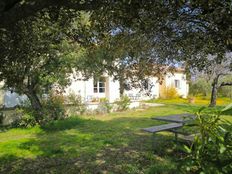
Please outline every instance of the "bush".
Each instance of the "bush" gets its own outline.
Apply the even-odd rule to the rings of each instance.
[[[232,171],[232,167],[231,163],[232,159],[232,142],[231,123],[222,120],[220,116],[232,108],[232,104],[231,106],[226,108],[221,111],[214,111],[202,112],[205,110],[201,109],[197,114],[197,122],[200,133],[200,135],[196,137],[194,142],[191,147],[184,146],[184,149],[188,154],[186,158],[182,159],[183,163],[182,170],[186,173],[203,173],[207,174],[213,173],[217,174],[224,173],[229,173]]]
[[[30,108],[25,108],[23,109],[17,109],[16,112],[17,114],[21,115],[20,119],[16,121],[13,125],[13,126],[18,127],[24,127],[29,128],[35,126],[37,124],[34,116],[33,110]]]
[[[68,103],[72,105],[73,106],[75,106],[71,108],[71,112],[72,114],[76,114],[77,112],[81,114],[85,113],[87,109],[86,105],[85,104],[82,100],[81,96],[79,95],[74,94],[76,93],[70,93],[68,96]]]
[[[51,93],[47,99],[42,100],[42,112],[44,116],[43,120],[41,121],[46,122],[48,122],[53,120],[57,120],[65,118],[67,116],[65,111],[65,107],[64,102],[65,104],[65,99],[63,95],[59,94]]]
[[[97,109],[98,112],[101,113],[110,113],[113,107],[109,102],[110,101],[106,98],[101,98],[100,101],[99,105]]]
[[[43,125],[46,124],[51,121],[55,120],[59,120],[64,118],[67,116],[65,111],[64,102],[64,96],[59,94],[52,93],[45,99],[43,99],[41,100],[42,108],[39,113],[35,111],[34,111],[29,102],[24,102],[22,106],[22,108],[17,110],[17,114],[19,114],[21,115],[19,120],[16,121],[13,126],[22,127],[31,127],[37,124]],[[38,113],[39,115],[39,116],[37,115]],[[36,119],[37,117],[37,121]]]
[[[167,86],[169,87],[165,87],[163,94],[161,97],[161,98],[168,99],[178,98],[179,96],[177,91],[175,87],[171,86],[172,87]]]
[[[123,96],[119,99],[121,100],[116,101],[115,103],[117,106],[117,110],[120,111],[124,111],[128,109],[131,102],[130,98],[127,96]]]

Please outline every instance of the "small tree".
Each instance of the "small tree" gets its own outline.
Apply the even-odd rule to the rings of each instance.
[[[216,102],[218,91],[221,87],[226,86],[232,86],[232,82],[220,82],[220,78],[221,78],[232,73],[232,56],[230,55],[222,55],[225,57],[218,62],[217,63],[217,58],[209,58],[209,64],[206,70],[206,72],[210,79],[211,79],[212,85],[211,95],[210,104],[209,106],[212,107],[216,106]]]

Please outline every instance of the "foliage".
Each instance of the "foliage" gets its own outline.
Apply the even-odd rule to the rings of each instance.
[[[175,87],[173,86],[168,86],[163,89],[163,93],[161,97],[162,98],[166,99],[170,99],[177,98],[178,97],[178,93]]]
[[[62,94],[56,93],[50,93],[47,99],[42,100],[42,106],[43,104],[42,111],[41,111],[44,116],[44,117],[41,121],[45,124],[50,121],[64,119],[66,117],[67,117],[65,109],[65,98]]]
[[[231,12],[230,4],[226,1],[193,1],[189,2],[185,1],[162,1],[164,2],[150,0],[144,1],[101,1],[97,2],[90,0],[83,1],[61,0],[57,2],[42,0],[38,1],[32,0],[25,1],[21,0],[13,0],[9,2],[5,1],[0,3],[1,35],[3,49],[0,50],[1,56],[1,62],[0,67],[4,69],[2,79],[8,79],[9,87],[13,87],[20,91],[19,88],[27,86],[21,84],[29,81],[34,83],[30,83],[31,89],[36,89],[33,93],[34,99],[41,87],[41,82],[44,86],[59,82],[62,84],[66,83],[66,75],[71,71],[73,63],[66,62],[64,57],[75,58],[77,53],[80,49],[76,44],[77,42],[88,48],[88,53],[92,56],[86,56],[91,62],[93,57],[95,58],[95,64],[89,63],[75,65],[85,68],[90,66],[91,71],[101,71],[96,73],[98,75],[105,69],[116,76],[115,78],[125,79],[121,70],[128,70],[130,78],[136,73],[141,80],[145,75],[156,74],[161,75],[164,70],[158,66],[154,69],[153,64],[175,64],[176,59],[179,61],[187,61],[188,65],[205,66],[205,54],[224,53],[228,50],[231,50],[231,18],[229,17]],[[82,28],[77,21],[76,27],[70,29],[73,17],[79,17],[80,10],[87,11],[89,15],[88,28]],[[68,47],[72,44],[73,49],[62,49],[63,45]],[[10,65],[14,69],[13,73],[6,68]],[[117,59],[121,66],[114,66]],[[18,76],[16,83],[13,77]],[[218,56],[219,62],[222,56]],[[131,69],[127,68],[129,63]],[[41,65],[39,68],[35,65]],[[30,99],[36,103],[36,100]]]
[[[21,115],[19,119],[14,123],[13,122],[13,127],[16,127],[14,126],[19,127],[30,128],[36,125],[37,124],[35,118],[33,114],[34,114],[32,109],[28,107],[29,108],[17,109],[17,111],[16,111],[18,115]]]
[[[30,103],[24,103],[23,107],[19,109],[16,111],[19,116],[19,119],[15,122],[13,126],[20,127],[32,127],[36,125],[37,124],[44,125],[54,120],[59,120],[64,118],[67,116],[66,113],[64,105],[64,96],[60,94],[52,93],[50,93],[47,97],[42,99],[42,108],[40,111],[40,113],[35,112],[35,110],[31,107]],[[38,117],[37,114],[44,116],[42,117]],[[39,120],[36,120],[36,118],[39,118]]]
[[[215,43],[217,41],[219,46],[224,45],[229,49],[232,50],[231,31],[230,33],[231,22],[230,13],[231,15],[230,1],[223,1],[217,0],[204,2],[206,1],[166,1],[162,2],[150,0],[118,1],[97,1],[97,2],[90,0],[81,1],[63,0],[56,2],[44,0],[36,1],[38,0],[28,0],[28,4],[21,0],[17,0],[5,1],[7,0],[1,2],[0,7],[0,20],[2,21],[0,24],[0,28],[8,29],[20,20],[36,15],[36,12],[48,9],[56,11],[58,9],[69,9],[69,11],[78,11],[82,10],[91,12],[95,20],[99,23],[105,24],[98,30],[109,31],[114,27],[129,28],[133,31],[136,29],[142,30],[145,34],[149,35],[156,32],[165,31],[163,35],[175,37],[174,33],[169,31],[175,31],[181,37],[185,36],[188,34],[197,34],[199,33],[204,34],[201,39],[212,37]],[[193,39],[199,39],[196,35]]]
[[[115,103],[117,106],[117,110],[122,111],[124,111],[128,109],[131,102],[130,98],[128,96],[124,95],[125,96],[121,96],[120,100],[116,101]]]
[[[219,92],[218,92],[221,97],[227,97],[231,99],[232,99],[232,86],[222,86],[219,90]],[[222,80],[222,81],[227,82],[231,82],[232,80],[232,76],[231,75],[229,76],[225,76]]]
[[[215,106],[217,97],[224,97],[231,98],[232,96],[232,91],[231,84],[232,86],[231,80],[232,82],[231,75],[231,71],[229,67],[232,59],[227,57],[227,60],[225,57],[225,61],[220,63],[220,64],[215,63],[213,59],[211,64],[213,65],[207,66],[207,70],[202,70],[202,72],[199,72],[195,71],[196,74],[194,75],[196,79],[190,83],[190,90],[189,88],[190,95],[197,96],[202,96],[206,98],[211,97],[210,106]]]
[[[97,107],[98,112],[103,113],[110,113],[113,107],[111,103],[108,102],[110,101],[106,98],[100,98],[100,102],[98,108]]]
[[[76,95],[73,91],[71,94],[70,92],[68,96],[67,97],[69,106],[71,103],[71,108],[72,106],[71,110],[72,114],[76,114],[78,112],[81,114],[85,113],[85,112],[87,109],[86,105],[82,100],[81,96],[80,95]]]
[[[31,106],[37,114],[36,120],[39,122],[43,116],[39,114],[42,106],[39,96],[50,91],[54,86],[62,88],[70,83],[69,75],[73,73],[74,67],[78,60],[84,53],[84,51],[77,42],[74,42],[72,37],[68,34],[73,27],[73,17],[67,15],[66,10],[61,10],[51,14],[49,10],[44,11],[39,13],[35,16],[27,18],[12,26],[11,31],[4,30],[0,32],[0,39],[2,44],[0,48],[2,62],[5,62],[0,64],[1,68],[0,81],[4,80],[5,87],[11,89],[19,94],[26,94],[31,103]],[[78,22],[76,22],[74,27],[77,27]],[[77,21],[81,20],[80,18],[76,18]]]
[[[186,146],[184,147],[186,152],[189,153],[187,157],[183,159],[184,163],[183,169],[184,169],[189,173],[213,173],[217,174],[222,173],[230,173],[232,170],[231,159],[232,161],[232,136],[231,132],[232,126],[231,122],[226,121],[221,119],[221,115],[227,111],[232,109],[232,104],[220,111],[204,111],[205,108],[200,109],[197,113],[197,124],[201,135],[195,137],[193,144],[190,148]]]
[[[191,83],[189,89],[189,93],[194,96],[201,96],[199,95],[205,96],[209,96],[211,91],[211,84],[208,82],[207,82],[206,78],[198,78],[197,80]]]

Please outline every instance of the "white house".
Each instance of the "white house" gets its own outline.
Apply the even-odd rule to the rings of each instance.
[[[74,93],[81,96],[83,100],[87,103],[91,103],[99,101],[100,98],[107,98],[110,102],[114,102],[120,98],[120,85],[118,80],[114,80],[114,78],[105,74],[97,80],[92,78],[85,80],[80,78],[76,80],[73,75],[71,78],[71,84],[65,90],[64,95],[67,95],[71,93]],[[163,78],[162,84],[159,82],[157,77],[150,77],[145,80],[147,80],[143,89],[138,88],[134,88],[128,89],[124,91],[124,95],[126,95],[132,99],[130,100],[137,101],[144,100],[162,97],[165,88],[171,86],[175,87],[178,93],[181,97],[186,98],[188,94],[189,87],[186,79],[186,75],[183,70],[179,70],[172,73],[167,73]],[[20,96],[15,93],[11,93],[10,91],[6,91],[0,90],[0,105],[4,105],[6,107],[13,107],[20,104],[20,103],[26,96]],[[4,85],[1,82],[0,85]]]
[[[131,98],[131,99],[136,101],[145,100],[162,97],[164,94],[164,89],[171,86],[175,88],[180,96],[184,98],[188,96],[189,87],[184,70],[179,69],[172,73],[170,72],[163,77],[162,83],[159,82],[157,77],[150,77],[146,79],[143,89],[139,88],[135,88],[125,89],[124,94]],[[72,81],[71,85],[67,87],[65,91],[65,95],[68,95],[70,93],[74,93],[79,95],[87,102],[91,102],[96,101],[101,98],[108,98],[109,102],[113,102],[120,98],[120,85],[118,80],[114,80],[114,78],[107,75],[103,75],[98,79],[91,78],[87,80],[81,80],[83,79],[76,80],[71,77]]]

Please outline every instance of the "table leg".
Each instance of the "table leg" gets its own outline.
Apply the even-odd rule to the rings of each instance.
[[[176,143],[178,139],[178,134],[179,133],[175,132],[175,139]]]

